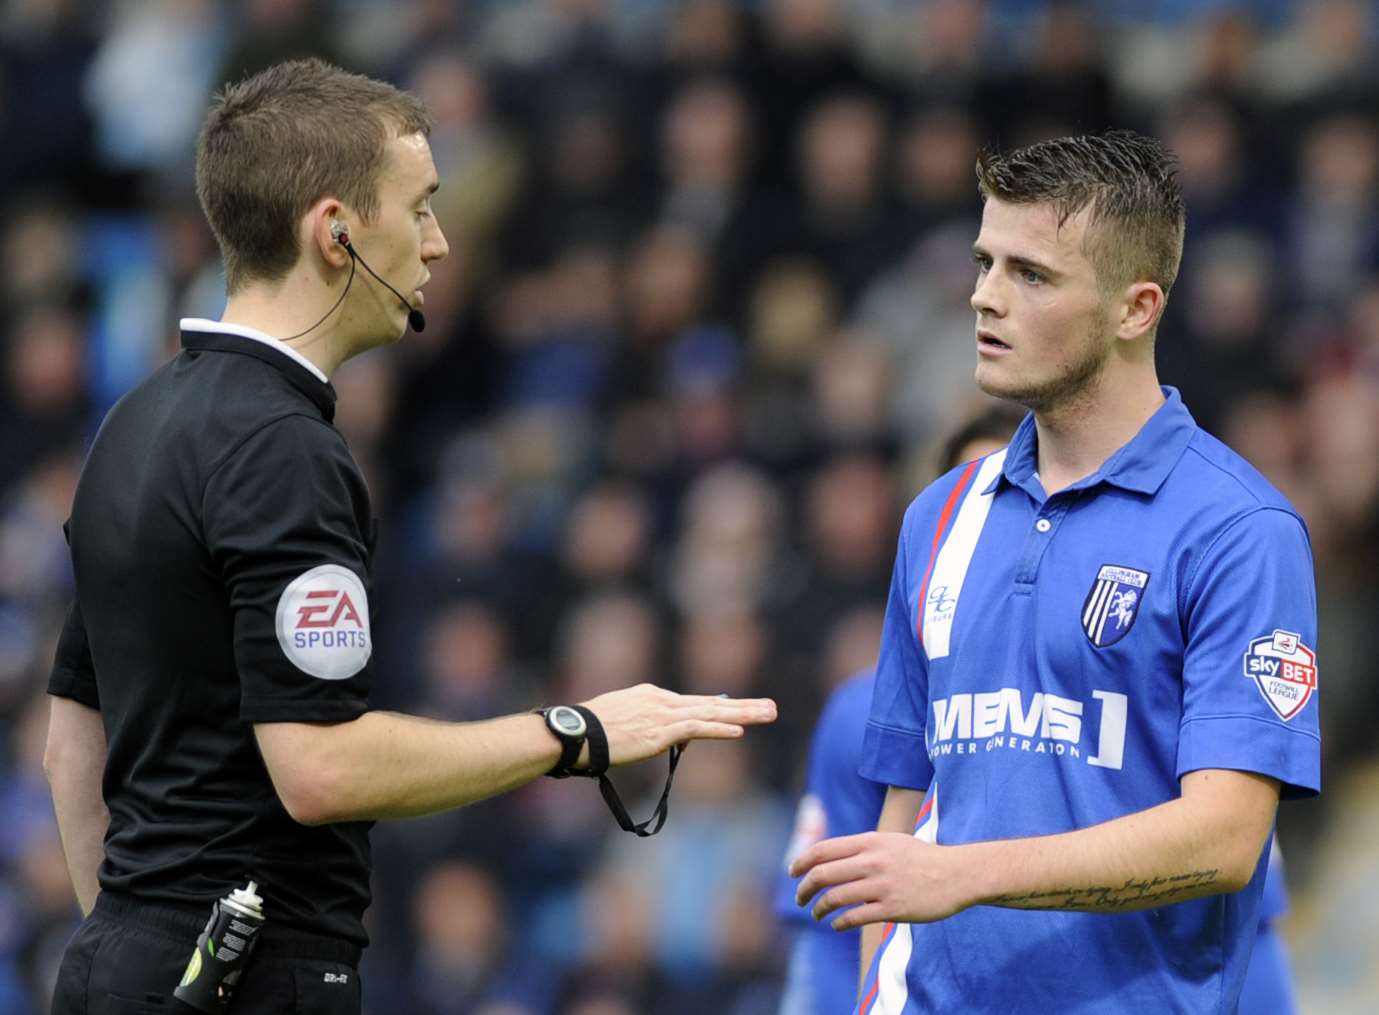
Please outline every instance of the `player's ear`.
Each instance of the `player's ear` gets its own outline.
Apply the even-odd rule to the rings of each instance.
[[[1133,341],[1151,333],[1157,325],[1165,304],[1165,293],[1155,282],[1137,281],[1127,287],[1118,305],[1119,317],[1116,333],[1118,340]]]

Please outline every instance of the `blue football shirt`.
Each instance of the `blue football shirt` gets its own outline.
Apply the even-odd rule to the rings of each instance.
[[[1284,798],[1320,790],[1314,579],[1306,529],[1292,506],[1243,460],[1196,426],[1176,391],[1165,388],[1166,403],[1095,474],[1048,498],[1037,479],[1035,423],[1027,416],[1005,450],[953,470],[921,493],[905,515],[859,772],[874,781],[927,791],[916,835],[944,844],[1053,834],[1107,821],[1176,798],[1181,776],[1203,767],[1252,771],[1281,780]],[[1257,924],[1267,856],[1262,854],[1253,881],[1242,891],[1122,915],[974,908],[937,923],[889,927],[863,990],[863,1015],[937,1011],[1234,1012]]]
[[[875,683],[874,673],[866,672],[843,683],[830,697],[820,715],[811,742],[805,788],[798,805],[794,833],[783,860],[776,895],[776,910],[783,924],[794,932],[779,1015],[832,1015],[852,1009],[857,997],[860,930],[834,931],[828,921],[814,922],[808,908],[796,905],[795,895],[800,879],[790,877],[788,867],[799,854],[823,838],[868,832],[876,827],[884,801],[885,787],[862,777],[857,771]],[[1294,990],[1286,948],[1272,922],[1287,910],[1287,897],[1281,856],[1275,840],[1270,850],[1259,913],[1259,935],[1251,952],[1240,1000],[1240,1015],[1290,1015],[1295,1011]]]

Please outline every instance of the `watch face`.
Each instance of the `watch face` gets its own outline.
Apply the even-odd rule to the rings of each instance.
[[[586,724],[584,719],[577,711],[567,706],[557,706],[548,712],[548,721],[554,730],[566,736],[583,736],[586,731]]]

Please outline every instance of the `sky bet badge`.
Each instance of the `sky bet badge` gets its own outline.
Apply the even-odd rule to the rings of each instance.
[[[1102,648],[1115,644],[1128,633],[1136,618],[1143,594],[1150,577],[1149,573],[1118,565],[1103,565],[1084,603],[1081,620],[1084,633],[1095,647]]]
[[[1298,634],[1275,629],[1271,635],[1252,640],[1243,658],[1243,671],[1245,676],[1254,680],[1268,703],[1283,720],[1288,721],[1308,703],[1317,685],[1316,655],[1302,643]]]

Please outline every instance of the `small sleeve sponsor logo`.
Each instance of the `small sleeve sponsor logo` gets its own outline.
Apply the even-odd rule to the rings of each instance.
[[[354,572],[340,565],[328,564],[310,569],[291,582],[281,594],[276,611],[276,631],[280,647],[288,659],[301,670],[319,679],[344,681],[361,671],[370,657],[372,649],[367,596],[363,583]]]
[[[1317,668],[1315,654],[1302,642],[1299,634],[1277,629],[1269,635],[1251,640],[1243,658],[1243,676],[1253,680],[1266,701],[1280,718],[1287,722],[1299,713],[1311,698],[1317,687]]]

